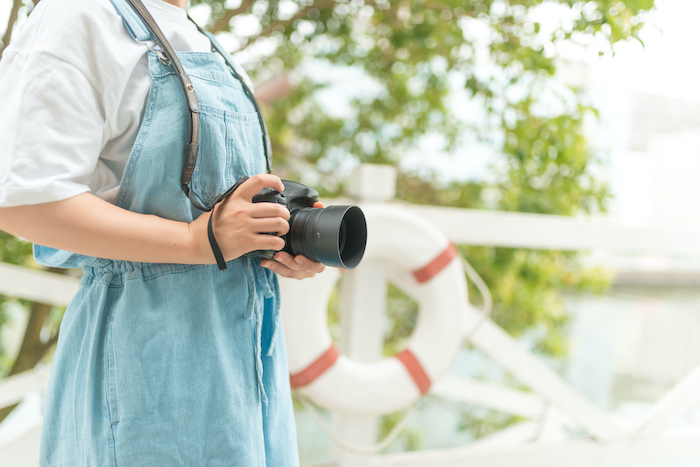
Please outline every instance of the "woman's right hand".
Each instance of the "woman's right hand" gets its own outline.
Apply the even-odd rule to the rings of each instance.
[[[286,244],[280,236],[286,234],[289,229],[288,219],[291,215],[285,206],[268,202],[253,203],[252,198],[265,188],[271,188],[279,192],[283,191],[284,187],[279,177],[268,174],[260,174],[252,177],[244,182],[230,195],[213,209],[213,227],[214,235],[225,260],[229,261],[255,250],[282,250]],[[215,264],[215,258],[208,240],[207,230],[210,214],[201,216],[190,224],[191,240],[204,264]],[[269,235],[270,231],[277,235]]]
[[[158,263],[215,264],[216,260],[209,244],[207,229],[210,215],[205,213],[192,223],[180,222],[156,216],[135,213],[109,203],[89,193],[83,193],[60,201],[0,208],[0,229],[38,244],[90,256],[117,260]],[[235,192],[215,208],[213,225],[216,238],[225,260],[231,260],[251,251],[261,249],[282,250],[285,242],[279,236],[263,234],[272,231],[284,236],[288,230],[289,211],[284,206],[272,203],[252,203],[252,198],[264,188],[268,187],[281,192],[285,189],[280,179],[272,175],[256,175],[242,184]]]

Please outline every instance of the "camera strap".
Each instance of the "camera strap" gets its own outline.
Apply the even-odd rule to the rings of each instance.
[[[223,194],[218,197],[214,203],[211,212],[208,223],[208,237],[210,245],[220,271],[224,271],[227,269],[226,262],[221,251],[213,231],[213,221],[216,205],[230,195],[243,183],[250,178],[246,176],[243,176],[231,187]]]
[[[183,190],[189,198],[189,184],[196,165],[199,147],[199,105],[192,82],[184,69],[171,45],[146,7],[141,0],[127,0],[133,9],[144,23],[153,36],[156,43],[160,49],[158,56],[163,64],[168,65],[172,64],[178,75],[187,101],[189,113],[189,139],[185,153],[185,162],[183,168],[181,180]]]
[[[182,190],[196,208],[203,211],[209,211],[209,206],[202,206],[191,197],[189,185],[198,159],[200,129],[199,106],[194,87],[189,77],[168,40],[150,13],[141,0],[127,0],[134,11],[143,22],[152,35],[159,49],[155,51],[163,64],[167,66],[172,65],[180,80],[187,102],[189,113],[189,139],[185,152],[185,158],[181,178]],[[261,109],[250,88],[235,69],[235,65],[229,55],[218,42],[211,33],[207,32],[198,25],[188,16],[200,32],[210,40],[213,52],[222,56],[234,77],[240,81],[246,94],[253,104],[258,117],[262,134],[264,154],[268,173],[272,172],[272,148],[266,124]],[[221,200],[226,195],[222,195]]]

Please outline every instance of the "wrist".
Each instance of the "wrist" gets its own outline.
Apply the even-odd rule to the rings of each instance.
[[[215,264],[215,258],[210,246],[207,234],[207,223],[211,213],[205,213],[192,223],[185,223],[185,234],[184,249],[186,257],[186,263],[191,264]]]

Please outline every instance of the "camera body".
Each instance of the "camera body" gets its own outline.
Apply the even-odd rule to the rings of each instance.
[[[358,265],[364,254],[367,237],[366,219],[358,206],[330,206],[326,208],[315,208],[311,207],[319,200],[319,192],[298,182],[283,180],[285,190],[281,193],[267,187],[253,197],[253,202],[268,202],[285,205],[290,212],[289,224],[290,228],[288,233],[282,237],[285,241],[284,251],[294,256],[301,254],[312,260],[329,266],[352,269]],[[276,250],[257,250],[246,255],[251,257],[273,259]]]
[[[283,205],[287,207],[291,214],[294,211],[305,208],[311,208],[315,203],[319,201],[319,194],[316,190],[298,182],[283,180],[282,182],[286,189],[281,193],[271,188],[265,188],[252,198],[254,203],[263,202],[269,202]]]

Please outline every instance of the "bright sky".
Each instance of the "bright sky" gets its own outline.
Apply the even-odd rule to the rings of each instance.
[[[698,73],[700,69],[700,52],[697,35],[700,18],[700,0],[657,0],[658,9],[650,15],[648,23],[643,32],[644,48],[637,41],[618,45],[616,56],[602,59],[593,69],[593,78],[599,83],[619,85],[634,90],[700,101],[700,81]]]

